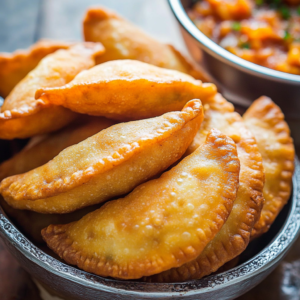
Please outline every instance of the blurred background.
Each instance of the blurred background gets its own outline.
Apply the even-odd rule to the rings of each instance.
[[[166,43],[170,43],[186,54],[187,52],[178,27],[166,0],[48,0],[0,0],[0,52],[10,52],[22,48],[26,48],[41,38],[45,38],[74,41],[82,39],[81,23],[85,10],[91,5],[102,5],[110,8],[118,12],[154,37]],[[260,285],[239,299],[242,300],[259,299],[286,300],[300,300],[300,262],[299,258],[300,248],[300,240],[294,246],[280,266]],[[40,287],[37,288],[35,284],[26,272],[22,270],[18,264],[6,249],[0,239],[0,300],[36,300],[46,300],[59,299],[52,296]]]
[[[163,0],[60,0],[0,0],[0,51],[13,51],[19,48],[26,48],[36,41],[41,38],[47,38],[63,40],[82,40],[81,27],[81,22],[85,11],[87,7],[95,5],[103,5],[121,13],[126,18],[145,30],[150,34],[158,39],[168,43],[171,43],[179,49],[184,51],[185,47],[177,27],[176,22],[169,8],[167,1]]]

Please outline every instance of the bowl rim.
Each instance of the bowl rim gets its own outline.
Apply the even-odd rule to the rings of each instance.
[[[296,85],[300,85],[300,75],[296,75],[275,70],[265,67],[256,64],[245,60],[231,53],[213,41],[201,32],[192,21],[188,16],[180,0],[168,0],[169,4],[173,13],[178,21],[181,25],[200,45],[203,49],[211,55],[224,63],[229,65],[251,75],[257,76],[266,79],[274,81]]]
[[[276,264],[284,255],[298,237],[300,233],[300,163],[296,156],[295,161],[295,171],[293,177],[293,186],[292,195],[289,201],[292,201],[289,213],[281,229],[269,244],[264,249],[251,259],[236,267],[222,273],[208,276],[200,280],[194,280],[181,283],[156,283],[125,281],[104,278],[96,275],[91,274],[59,261],[41,250],[30,242],[9,220],[0,206],[0,235],[4,237],[4,241],[14,247],[33,263],[47,271],[67,280],[92,289],[113,294],[121,294],[129,296],[147,295],[148,298],[160,298],[174,296],[195,296],[198,294],[203,294],[232,286],[250,277],[256,276]],[[140,289],[134,291],[135,286]],[[150,291],[147,291],[147,287],[150,287]]]

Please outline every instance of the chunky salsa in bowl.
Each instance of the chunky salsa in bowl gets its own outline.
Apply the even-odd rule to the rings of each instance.
[[[188,12],[189,16],[201,32],[230,52],[248,61],[276,70],[293,74],[300,75],[300,0],[204,0],[198,0]]]

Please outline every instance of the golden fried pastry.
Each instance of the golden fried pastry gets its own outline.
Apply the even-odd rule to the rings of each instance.
[[[72,123],[67,127],[55,133],[42,137],[39,136],[32,138],[26,148],[12,158],[0,165],[0,180],[6,177],[23,173],[40,166],[47,162],[57,155],[64,149],[85,139],[116,123],[108,119],[93,117],[87,117]],[[51,214],[47,215],[34,212],[15,209],[8,205],[0,195],[0,204],[6,213],[21,230],[35,243],[42,243],[43,241],[41,234],[42,229],[51,224],[64,224],[78,220],[88,213],[100,207],[90,206],[69,214]]]
[[[95,205],[83,208],[74,212],[67,214],[42,214],[31,211],[21,210],[12,208],[0,195],[0,203],[1,207],[7,215],[18,228],[23,233],[34,243],[39,244],[45,244],[41,234],[41,230],[51,224],[66,224],[75,221],[80,220],[84,216],[89,213],[99,208],[101,205]]]
[[[50,54],[41,60],[37,67],[33,70],[23,79],[19,82],[5,100],[0,112],[0,138],[5,139],[24,138],[57,130],[64,126],[74,119],[74,113],[62,107],[48,105],[48,106],[43,105],[42,100],[36,101],[34,97],[37,89],[44,87],[63,86],[72,80],[78,73],[95,65],[94,56],[104,51],[102,44],[86,43],[75,45],[65,50],[59,50],[52,54]]]
[[[41,59],[59,49],[67,49],[72,45],[64,42],[47,40],[41,40],[26,50],[18,50],[12,53],[0,53],[0,96],[4,98],[8,96],[8,95],[17,84],[19,82],[32,70],[37,66]]]
[[[234,106],[225,99],[221,94],[217,93],[217,94],[209,98],[205,102],[204,109],[205,113],[204,118],[202,124],[193,141],[186,151],[185,155],[188,155],[192,153],[204,142],[209,131],[213,128],[218,129],[222,131],[224,127],[227,129],[225,134],[230,136],[233,132],[229,132],[230,127],[230,123],[228,119],[233,118],[233,122],[237,121],[239,118],[237,114],[233,114],[234,110]],[[234,127],[230,130],[236,133],[236,128]],[[226,112],[228,117],[226,119]]]
[[[42,213],[67,213],[89,205],[99,203],[116,196],[122,195],[129,192],[140,183],[163,171],[182,156],[191,142],[199,128],[203,118],[202,106],[200,100],[191,100],[181,112],[171,112],[156,118],[126,123],[118,124],[108,128],[78,144],[64,150],[52,160],[44,165],[27,173],[6,178],[1,182],[0,191],[7,202],[15,208],[31,210]]]
[[[109,202],[97,210],[83,217],[80,221],[64,225],[51,225],[42,231],[42,235],[49,247],[68,263],[76,265],[86,271],[103,276],[126,279],[135,279],[147,275],[155,274],[173,267],[177,267],[191,260],[199,255],[207,244],[216,234],[220,229],[230,213],[237,192],[239,172],[239,163],[234,142],[217,130],[212,130],[204,144],[169,171],[163,174],[159,179],[155,179],[139,186],[130,194],[124,198]]]
[[[189,150],[191,152],[198,148],[204,141],[211,128],[217,128],[230,137],[235,141],[240,162],[239,186],[237,196],[230,215],[221,230],[196,259],[178,268],[172,269],[145,279],[145,281],[158,282],[175,282],[199,279],[216,271],[227,262],[233,259],[245,250],[250,240],[251,232],[255,223],[259,218],[263,203],[263,197],[262,193],[264,184],[264,175],[261,155],[259,152],[255,139],[249,130],[246,129],[242,118],[238,113],[230,111],[231,107],[227,104],[225,99],[219,99],[214,105],[213,101],[211,106],[220,109],[217,110],[206,107],[204,120]]]
[[[114,121],[103,118],[94,117],[90,117],[78,122],[71,123],[68,127],[44,137],[39,137],[41,136],[34,137],[24,149],[10,159],[4,162],[0,166],[0,181],[5,178],[13,175],[25,173],[46,163],[60,153],[61,151],[70,146],[78,143],[97,133],[106,128],[115,124]]]
[[[103,63],[111,60],[126,59],[134,59],[160,67],[176,70],[190,75],[205,82],[211,82],[208,75],[198,66],[192,63],[172,46],[161,43],[149,36],[144,32],[112,11],[102,7],[93,7],[88,10],[84,18],[83,26],[84,36],[86,41],[97,42],[101,42],[104,46],[106,50],[105,54],[97,59],[97,63]]]
[[[106,117],[122,121],[127,120],[133,120],[154,117],[170,111],[181,110],[186,102],[194,98],[200,98],[205,104],[205,100],[216,93],[216,88],[214,84],[202,83],[188,75],[172,70],[168,70],[134,60],[117,60],[101,64],[85,72],[80,73],[74,80],[65,86],[53,88],[41,88],[36,93],[36,98],[42,99],[43,103],[61,105],[76,112],[93,115]]]
[[[294,160],[295,152],[289,128],[287,124],[284,120],[284,116],[279,107],[270,99],[266,97],[261,97],[253,103],[246,112],[243,117],[246,125],[253,133],[257,141],[260,153],[262,154],[266,180],[263,192],[265,203],[259,220],[256,224],[252,232],[252,239],[268,231],[268,230],[282,208],[287,202],[290,196],[291,191],[292,177],[294,169]]]

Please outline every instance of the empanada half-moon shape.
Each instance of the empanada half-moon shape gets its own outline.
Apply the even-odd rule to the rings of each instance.
[[[60,49],[65,49],[69,48],[72,44],[59,41],[45,40],[40,40],[28,49],[24,50],[18,50],[12,53],[0,53],[0,96],[4,98],[8,96],[8,95],[17,84],[19,82],[32,70],[37,66],[41,59],[50,54]]]
[[[211,128],[217,128],[230,137],[235,141],[240,162],[239,186],[237,196],[230,214],[224,226],[196,259],[178,268],[174,268],[153,276],[144,278],[145,281],[158,282],[178,282],[196,279],[199,279],[216,271],[227,262],[233,259],[245,250],[250,240],[251,232],[255,223],[259,218],[263,203],[263,197],[262,193],[264,184],[264,175],[261,155],[259,152],[255,139],[249,130],[247,130],[240,115],[235,112],[223,112],[227,103],[223,103],[223,107],[218,107],[222,110],[220,111],[209,108],[205,109],[205,117],[193,143],[193,149],[197,149],[204,141]],[[212,105],[214,108],[218,105]]]
[[[196,66],[172,46],[161,43],[154,39],[134,25],[121,17],[114,12],[103,7],[91,7],[86,13],[83,23],[83,27],[84,37],[86,41],[97,42],[101,42],[106,49],[105,54],[97,59],[97,63],[101,63],[113,60],[124,59],[130,59],[137,60],[160,67],[176,70],[190,75],[205,82],[211,82],[209,77],[200,66]]]
[[[114,124],[114,121],[102,118],[94,117],[87,117],[83,117],[70,124],[69,126],[57,132],[42,136],[37,136],[31,139],[24,149],[13,157],[0,165],[0,180],[8,176],[23,173],[40,166],[49,161],[61,152],[62,150],[87,138]],[[68,214],[42,214],[30,211],[16,209],[8,205],[4,199],[0,195],[0,204],[6,213],[28,238],[35,243],[43,243],[41,232],[42,229],[51,224],[64,224],[78,220],[86,214],[100,207],[99,205],[87,207]]]
[[[76,112],[93,115],[106,117],[123,121],[126,120],[133,120],[154,117],[170,111],[181,110],[186,102],[194,98],[199,98],[204,104],[206,99],[216,94],[216,88],[214,84],[204,83],[194,79],[190,76],[180,72],[161,68],[141,62],[132,60],[117,60],[101,64],[96,66],[91,69],[81,73],[70,83],[61,87],[39,89],[36,94],[36,98],[42,99],[43,102],[57,105],[61,105]]]
[[[0,191],[7,202],[15,208],[32,210],[43,213],[67,213],[86,206],[102,202],[113,197],[127,193],[141,183],[163,171],[180,158],[184,153],[200,127],[203,117],[203,110],[200,100],[191,100],[181,112],[171,112],[156,118],[114,125],[76,145],[70,147],[64,150],[50,162],[25,174],[9,177],[3,180],[0,186]]]
[[[95,56],[104,51],[102,44],[86,43],[81,44],[77,44],[67,49],[62,49],[50,54],[41,60],[37,67],[27,74],[27,76],[20,81],[6,98],[0,112],[0,138],[4,139],[25,138],[54,131],[68,124],[77,115],[72,112],[62,107],[48,105],[47,107],[43,104],[41,100],[36,101],[34,96],[37,89],[44,87],[62,86],[71,81],[78,73],[95,65]]]
[[[243,117],[246,125],[253,133],[258,143],[259,150],[262,155],[266,181],[263,192],[265,200],[264,206],[262,210],[260,220],[256,223],[252,233],[252,238],[257,237],[264,233],[268,230],[282,208],[287,202],[291,194],[292,177],[294,169],[294,160],[295,152],[292,138],[290,136],[290,131],[288,125],[284,120],[284,116],[279,107],[268,97],[260,97],[247,110]]]
[[[115,124],[115,122],[104,118],[94,117],[88,117],[81,120],[77,120],[59,131],[45,136],[37,136],[31,139],[28,145],[24,149],[8,160],[0,164],[0,181],[7,177],[27,172],[44,164],[51,160],[63,150],[70,146],[78,143],[97,133],[106,128]]]
[[[239,170],[239,163],[234,142],[229,138],[215,129],[208,136],[206,142],[193,153],[159,178],[140,185],[130,194],[124,198],[109,202],[97,210],[83,217],[80,221],[64,225],[51,225],[42,231],[42,235],[49,247],[68,263],[76,265],[86,271],[103,276],[126,279],[134,279],[161,272],[189,261],[199,255],[206,245],[222,227],[230,212],[237,193]]]

